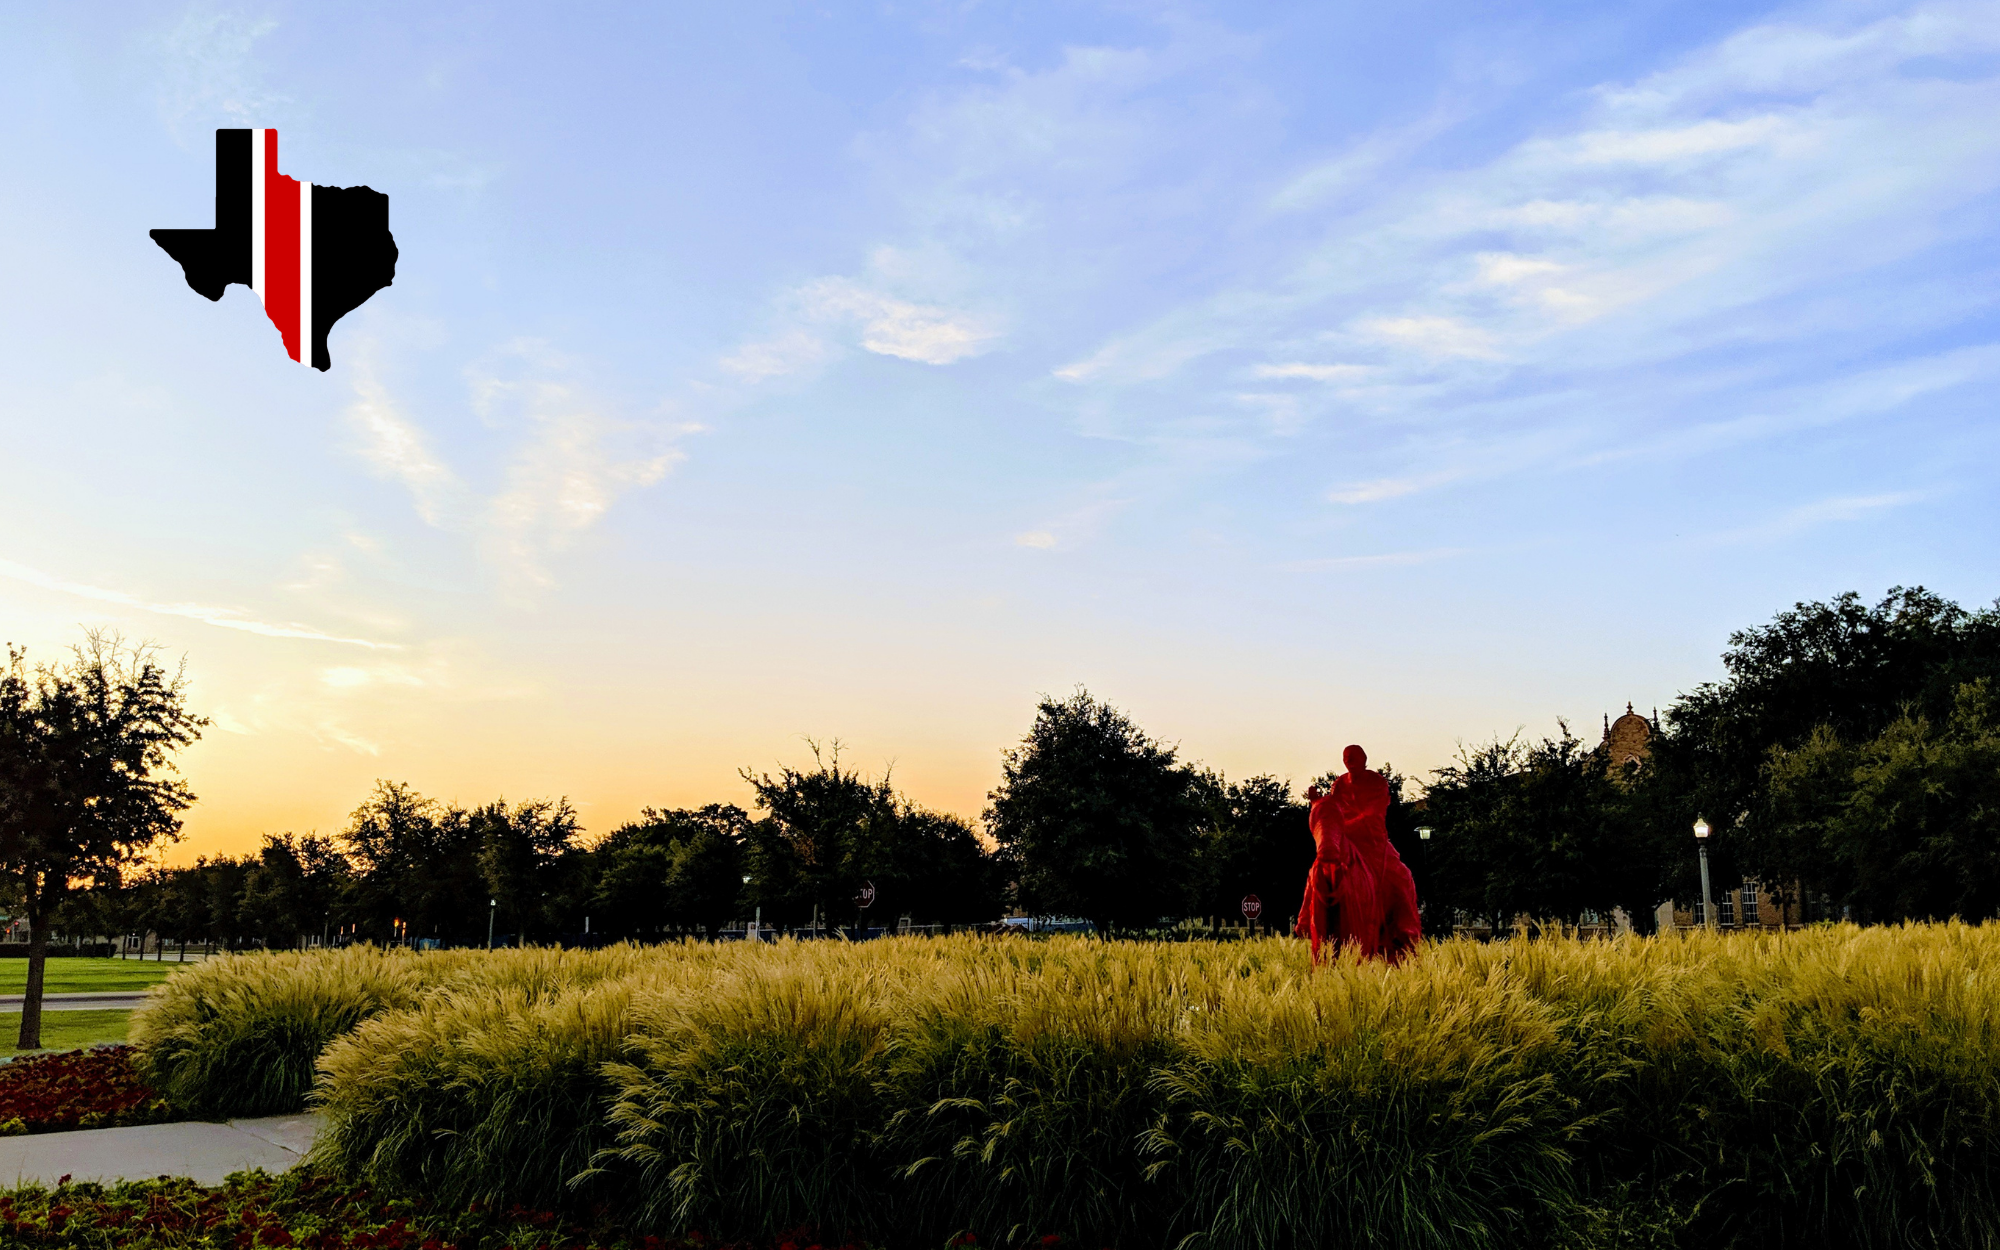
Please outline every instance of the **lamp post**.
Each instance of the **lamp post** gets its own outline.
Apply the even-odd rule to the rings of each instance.
[[[1420,840],[1419,855],[1419,867],[1422,871],[1424,891],[1428,892],[1428,867],[1427,842],[1432,839],[1433,828],[1427,825],[1417,827],[1416,832]],[[1419,898],[1419,915],[1423,914],[1424,899]]]
[[[1698,816],[1693,828],[1698,847],[1705,925],[1712,931],[1718,928],[1711,891],[1706,841],[1712,831],[1705,819]]]
[[[493,949],[494,935],[494,925],[497,912],[497,897],[490,897],[489,904],[489,930],[486,947],[489,952]]]

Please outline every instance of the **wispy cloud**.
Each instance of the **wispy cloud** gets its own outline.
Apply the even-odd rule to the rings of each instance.
[[[336,721],[324,720],[311,727],[311,732],[316,737],[360,754],[378,758],[382,753],[381,745],[350,730]]]
[[[1439,357],[1460,357],[1483,360],[1499,359],[1492,332],[1456,318],[1443,316],[1410,316],[1363,319],[1355,327],[1364,337],[1411,348],[1425,355]]]
[[[873,353],[934,365],[943,365],[985,352],[999,336],[998,330],[983,318],[946,307],[905,301],[845,278],[827,278],[811,284],[800,293],[808,315],[820,320],[857,323],[862,347]]]
[[[1708,425],[1750,415],[1801,372],[1822,375],[1836,391],[1841,359],[1867,363],[1967,314],[1978,297],[1961,284],[1943,299],[1905,298],[1940,250],[1975,236],[2000,181],[2000,128],[1967,126],[1965,118],[2000,114],[2000,25],[1990,4],[1968,0],[1858,18],[1852,9],[1829,9],[1751,27],[1635,80],[1601,84],[1531,137],[1468,162],[1456,151],[1447,172],[1411,164],[1450,122],[1366,137],[1279,195],[1290,222],[1320,217],[1320,233],[1244,280],[1189,298],[1069,356],[1054,375],[1079,387],[1079,412],[1119,414],[1124,436],[1141,442],[1187,416],[1237,402],[1243,375],[1334,384],[1299,411],[1303,422],[1339,419],[1377,432],[1353,448],[1357,480],[1328,496],[1341,504],[1393,498],[1476,476],[1558,468],[1625,445],[1667,446],[1697,411]],[[1354,169],[1367,170],[1369,195],[1352,194]],[[1296,432],[1243,426],[1249,440]],[[1479,473],[1462,472],[1472,446],[1481,448]]]
[[[623,494],[657,483],[685,456],[672,442],[702,428],[697,422],[640,421],[616,415],[616,406],[576,379],[574,364],[542,344],[522,339],[490,355],[466,372],[470,408],[507,446],[502,478],[484,493],[467,484],[433,448],[430,436],[407,414],[374,369],[364,364],[355,370],[355,397],[346,410],[350,424],[361,435],[360,454],[377,472],[404,485],[420,517],[431,526],[471,535],[509,579],[522,584],[547,584],[549,558],[598,523]],[[360,351],[358,360],[372,360],[373,351]]]
[[[1294,363],[1253,365],[1252,376],[1263,379],[1301,379],[1324,383],[1360,381],[1375,371],[1371,366],[1351,364],[1316,364]]]
[[[621,494],[659,482],[685,453],[660,443],[700,428],[689,424],[663,428],[613,416],[605,402],[562,373],[562,364],[535,343],[519,343],[470,374],[475,410],[493,426],[522,434],[502,487],[482,513],[482,525],[502,554],[503,565],[514,575],[538,584],[549,581],[545,560],[601,519]]]
[[[177,23],[156,38],[163,78],[160,87],[160,109],[170,129],[189,144],[206,137],[206,129],[218,115],[239,126],[272,125],[273,108],[286,102],[284,97],[267,89],[255,63],[255,44],[278,28],[276,19],[198,4],[184,11]]]
[[[355,397],[345,413],[351,426],[361,438],[360,451],[364,459],[381,475],[398,481],[410,491],[420,516],[435,527],[463,522],[468,502],[466,487],[433,451],[429,437],[403,414],[377,375],[372,346],[356,350],[353,370]]]
[[[1761,523],[1702,536],[1694,540],[1699,546],[1722,546],[1777,541],[1826,525],[1856,521],[1885,512],[1917,504],[1935,498],[1935,491],[1902,491],[1865,495],[1847,495],[1825,498],[1789,508]]]
[[[130,593],[66,580],[11,561],[0,560],[0,576],[57,592],[154,614],[186,618],[219,628],[236,630],[267,637],[305,640],[381,650],[397,650],[396,644],[333,635],[304,624],[265,622],[237,609],[189,603],[155,602]]]
[[[1380,502],[1413,494],[1451,482],[1463,476],[1461,472],[1447,471],[1402,477],[1383,478],[1346,484],[1329,491],[1327,497],[1330,502],[1349,505],[1357,505]]]
[[[1453,547],[1319,558],[1290,562],[1281,567],[1288,572],[1302,572],[1413,566],[1427,564],[1466,554],[1469,548]]]
[[[796,329],[770,339],[745,343],[717,363],[726,372],[745,381],[756,382],[803,373],[819,367],[833,356],[833,348],[817,334],[801,329]]]

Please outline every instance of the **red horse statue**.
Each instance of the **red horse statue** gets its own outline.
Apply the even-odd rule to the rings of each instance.
[[[1319,962],[1322,942],[1330,942],[1336,950],[1354,946],[1365,958],[1380,955],[1393,964],[1400,961],[1422,938],[1413,878],[1388,839],[1385,822],[1390,798],[1388,782],[1380,773],[1366,768],[1366,752],[1353,744],[1343,752],[1347,770],[1324,794],[1314,785],[1306,794],[1311,804],[1309,822],[1318,849],[1306,886],[1296,931],[1312,941],[1314,963]]]

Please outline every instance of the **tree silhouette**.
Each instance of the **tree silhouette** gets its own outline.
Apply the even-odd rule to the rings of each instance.
[[[186,708],[184,668],[170,673],[157,662],[155,646],[126,646],[118,635],[92,631],[67,664],[29,666],[25,652],[9,645],[7,666],[0,678],[0,869],[23,906],[30,924],[29,962],[18,1047],[39,1047],[43,985],[51,920],[74,886],[91,878],[114,877],[162,841],[178,838],[181,812],[195,800],[185,783],[172,776],[172,753],[198,739],[207,722]]]

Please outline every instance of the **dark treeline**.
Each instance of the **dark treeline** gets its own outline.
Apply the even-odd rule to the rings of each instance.
[[[867,924],[968,925],[990,923],[1011,907],[1090,918],[1106,931],[1142,929],[1188,915],[1235,920],[1246,893],[1263,896],[1267,922],[1284,923],[1295,909],[1311,850],[1303,806],[1286,782],[1268,776],[1233,783],[1211,770],[1183,764],[1116,710],[1079,691],[1065,700],[1043,699],[1031,737],[1007,756],[1007,773],[987,815],[987,842],[963,818],[922,808],[897,793],[888,777],[870,780],[815,747],[812,766],[744,775],[755,797],[752,812],[732,805],[650,810],[591,844],[566,799],[466,807],[426,798],[402,783],[381,781],[336,836],[267,835],[258,854],[149,870],[72,894],[59,927],[76,934],[152,932],[165,944],[295,946],[327,940],[483,945],[490,925],[500,942],[704,936],[757,915],[771,927],[851,926],[864,919],[853,901],[864,882],[877,891]]]
[[[903,801],[886,780],[871,782],[842,767],[837,757],[812,768],[750,778],[761,816],[724,804],[691,809],[650,810],[591,845],[583,839],[575,812],[565,799],[464,807],[424,797],[405,784],[382,781],[336,837],[267,835],[258,854],[147,871],[132,881],[80,891],[68,902],[63,927],[93,933],[152,931],[168,943],[285,946],[351,940],[479,945],[490,935],[507,943],[573,941],[586,932],[608,939],[708,935],[761,909],[766,925],[854,924],[852,898],[862,881],[875,883],[881,908],[921,924],[979,923],[999,915],[1001,880],[968,824]]]
[[[1520,915],[1573,921],[1620,905],[1645,929],[1658,902],[1701,897],[1692,822],[1707,819],[1712,873],[1717,891],[1754,879],[1791,921],[1844,917],[1862,921],[1992,917],[2000,905],[2000,607],[1969,611],[1920,588],[1896,589],[1872,606],[1851,592],[1828,602],[1801,603],[1765,625],[1733,634],[1723,658],[1726,676],[1681,696],[1659,717],[1646,762],[1613,771],[1602,747],[1591,748],[1563,727],[1555,739],[1496,742],[1463,752],[1430,786],[1423,820],[1437,830],[1431,841],[1406,852],[1428,902],[1505,924]]]
[[[1145,734],[1130,718],[1081,689],[1066,698],[1043,697],[1028,735],[1007,753],[980,830],[959,817],[925,809],[814,747],[811,766],[745,774],[753,805],[654,810],[590,843],[566,799],[460,807],[382,781],[336,836],[268,836],[257,855],[151,870],[71,893],[61,927],[76,933],[156,932],[170,942],[291,945],[329,938],[483,944],[489,927],[509,942],[709,934],[759,914],[765,926],[854,925],[862,882],[878,891],[868,924],[977,925],[1010,910],[1090,918],[1102,932],[1143,931],[1177,920],[1236,921],[1245,895],[1261,896],[1267,926],[1290,922],[1312,852],[1299,785],[1270,775],[1232,781]],[[2000,608],[1970,612],[1921,589],[1896,590],[1872,606],[1853,594],[1792,609],[1730,638],[1723,679],[1685,693],[1655,723],[1648,760],[1613,769],[1604,747],[1571,734],[1464,748],[1419,799],[1391,767],[1390,836],[1415,874],[1431,932],[1450,919],[1482,919],[1502,930],[1521,917],[1581,922],[1622,907],[1644,931],[1660,901],[1699,898],[1691,823],[1705,816],[1717,890],[1754,879],[1790,919],[1982,918],[2000,912]]]

